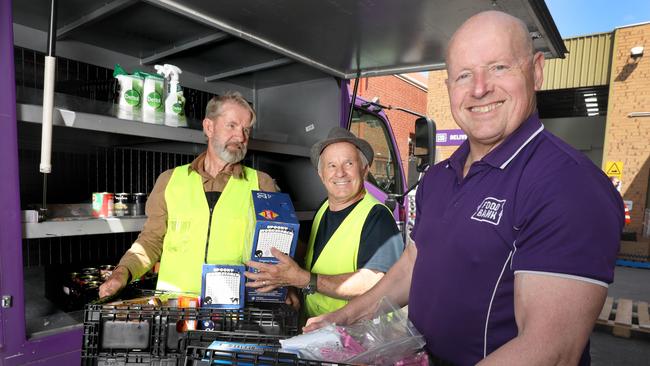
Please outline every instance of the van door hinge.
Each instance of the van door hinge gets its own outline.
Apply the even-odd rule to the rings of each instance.
[[[12,296],[10,295],[3,295],[1,299],[1,307],[4,308],[11,308],[12,306]]]

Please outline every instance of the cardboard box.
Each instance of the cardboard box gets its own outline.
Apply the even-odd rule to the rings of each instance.
[[[245,301],[245,289],[244,291],[245,278],[243,274],[245,270],[245,266],[241,265],[231,265],[203,264],[202,275],[201,297],[202,307],[229,309],[240,309],[244,307]]]
[[[274,247],[293,258],[295,254],[299,229],[299,223],[289,195],[277,192],[270,192],[252,191],[252,209],[246,235],[245,252],[249,257],[244,259],[267,263],[277,263],[277,259],[271,254],[270,248]],[[246,301],[284,303],[287,291],[285,287],[268,293],[259,293],[253,289],[246,287]]]
[[[642,262],[650,261],[650,241],[621,241],[621,245],[618,256],[619,259]]]

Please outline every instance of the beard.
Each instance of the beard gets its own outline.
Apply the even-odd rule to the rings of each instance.
[[[220,144],[214,140],[212,146],[218,157],[227,163],[232,164],[240,162],[245,156],[247,151],[247,147],[242,143],[228,143],[224,145]],[[228,146],[233,146],[237,148],[234,152],[228,149]]]

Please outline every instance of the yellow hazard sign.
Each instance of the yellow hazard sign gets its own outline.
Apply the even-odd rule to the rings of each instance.
[[[610,161],[606,163],[605,171],[606,175],[611,177],[614,176],[619,178],[619,180],[622,176],[623,167],[623,163],[620,161]]]

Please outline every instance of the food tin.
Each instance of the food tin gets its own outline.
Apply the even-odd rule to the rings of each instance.
[[[83,287],[85,290],[89,290],[96,289],[101,286],[102,282],[98,281],[88,281],[90,282],[86,282]]]
[[[82,275],[86,275],[99,276],[100,272],[101,271],[97,268],[93,267],[82,268],[81,273]]]
[[[69,282],[74,283],[78,283],[79,278],[80,274],[79,272],[70,272],[68,275]]]
[[[105,281],[112,273],[115,267],[112,265],[103,265],[99,267],[99,271],[101,279]]]
[[[94,217],[99,217],[104,218],[113,216],[114,206],[114,196],[112,193],[104,192],[96,192],[92,194],[92,213]]]
[[[88,275],[83,275],[79,277],[79,281],[83,288],[84,287],[88,284],[88,283],[100,281],[98,276]]]
[[[133,216],[141,216],[145,215],[145,208],[147,197],[146,193],[134,193],[133,196],[133,202],[131,211]]]
[[[129,206],[131,194],[127,193],[116,193],[114,200],[114,212],[115,216],[126,216],[132,214],[129,210]]]

